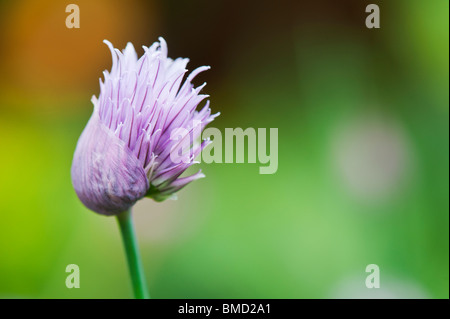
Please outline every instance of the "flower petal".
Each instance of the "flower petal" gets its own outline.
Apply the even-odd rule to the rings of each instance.
[[[106,215],[113,215],[118,214],[130,208],[135,202],[146,194],[149,184],[143,168],[136,156],[130,151],[125,142],[121,140],[101,122],[95,109],[93,114],[82,134],[78,142],[75,152],[71,170],[72,182],[76,192],[81,201],[89,208],[98,213]]]

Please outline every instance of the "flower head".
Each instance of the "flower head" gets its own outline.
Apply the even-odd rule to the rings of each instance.
[[[185,170],[195,163],[194,159],[209,142],[205,140],[200,143],[196,142],[205,126],[219,114],[211,115],[209,101],[199,110],[195,109],[208,95],[199,94],[206,83],[196,88],[191,82],[196,75],[208,69],[205,65],[192,71],[183,82],[188,59],[179,58],[174,60],[167,57],[167,44],[162,37],[158,41],[148,48],[144,46],[145,54],[138,59],[135,49],[130,42],[122,52],[113,47],[111,43],[105,40],[112,53],[112,68],[110,73],[104,70],[104,82],[100,81],[100,98],[93,97],[94,110],[88,123],[79,139],[74,155],[71,172],[73,185],[80,200],[89,208],[101,214],[110,215],[118,214],[128,209],[139,199],[145,196],[149,196],[159,201],[171,196],[190,182],[204,176],[200,171],[188,177],[180,177]],[[181,151],[178,161],[174,161],[171,152],[187,141],[188,148]],[[180,129],[181,135],[177,140],[171,136],[174,130]]]

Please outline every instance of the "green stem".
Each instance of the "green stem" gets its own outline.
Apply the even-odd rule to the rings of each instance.
[[[145,277],[141,261],[136,237],[133,223],[131,210],[129,210],[117,215],[117,218],[123,241],[128,263],[128,265],[132,282],[134,293],[136,299],[149,299],[150,297],[146,287]]]

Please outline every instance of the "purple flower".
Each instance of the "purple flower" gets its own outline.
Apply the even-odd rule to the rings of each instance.
[[[183,81],[188,59],[179,58],[174,60],[167,57],[167,44],[162,37],[150,47],[144,47],[145,53],[139,60],[132,44],[128,43],[123,52],[113,48],[112,44],[105,40],[112,53],[112,68],[110,73],[104,70],[104,82],[100,81],[100,94],[98,99],[93,95],[94,109],[92,115],[79,139],[74,156],[71,171],[73,185],[80,200],[89,208],[98,213],[108,215],[116,215],[130,208],[136,201],[145,196],[151,197],[158,201],[166,199],[192,181],[204,177],[201,171],[187,177],[179,177],[189,167],[195,163],[194,159],[209,142],[205,140],[200,143],[196,142],[205,126],[219,114],[211,115],[209,101],[197,112],[196,107],[209,95],[199,94],[205,84],[195,88],[191,82],[197,74],[210,68],[205,66],[197,68]],[[175,162],[171,153],[183,144],[189,146],[178,150],[179,159]],[[182,136],[176,139],[171,136],[173,131],[181,128]]]

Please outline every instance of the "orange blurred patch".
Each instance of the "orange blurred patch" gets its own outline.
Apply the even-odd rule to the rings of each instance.
[[[72,2],[44,0],[30,0],[26,1],[16,1],[3,7],[0,39],[4,45],[0,54],[0,67],[3,73],[1,85],[11,91],[25,91],[24,93],[30,95],[40,94],[47,95],[89,90],[98,95],[98,78],[102,76],[102,71],[110,67],[111,63],[110,53],[102,41],[108,38],[116,47],[123,48],[128,41],[135,42],[137,48],[143,44],[150,44],[158,37],[155,33],[158,22],[158,11],[153,2],[145,3],[134,0],[123,1],[99,0],[93,1],[81,0],[76,2],[80,9],[80,29],[70,29],[66,27],[65,20],[70,13],[65,12],[66,6]]]

